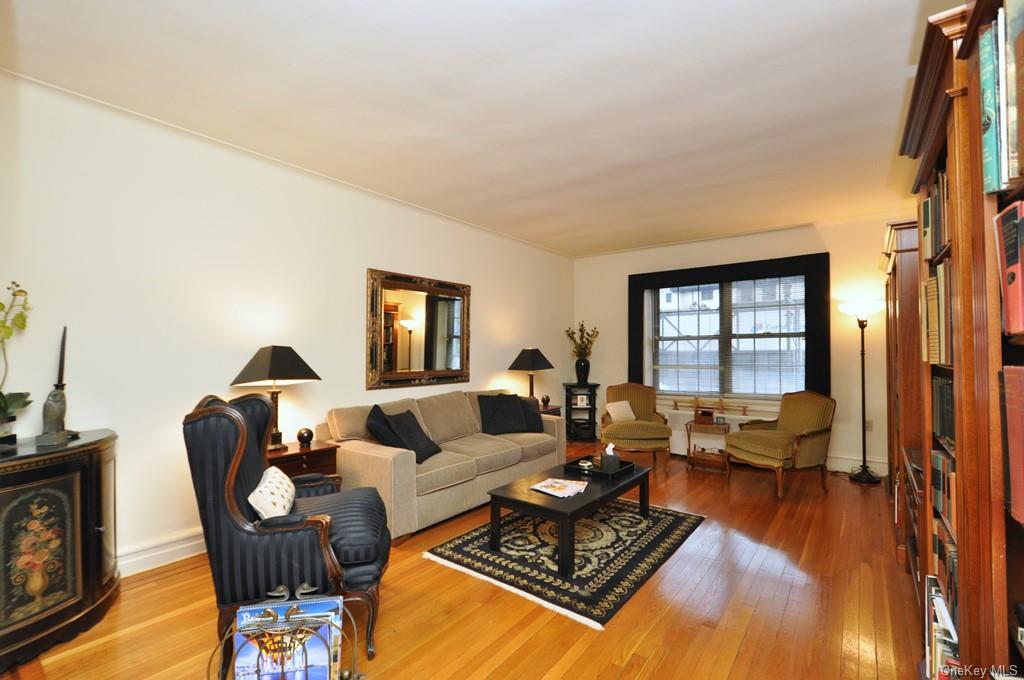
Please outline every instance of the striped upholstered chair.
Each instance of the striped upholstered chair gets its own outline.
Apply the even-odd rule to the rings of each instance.
[[[739,431],[726,435],[727,473],[731,473],[730,464],[733,459],[750,465],[774,470],[776,478],[777,498],[782,499],[785,470],[815,468],[820,469],[822,489],[827,493],[826,481],[826,465],[836,401],[812,390],[783,394],[778,418],[772,421],[756,420],[741,424]]]
[[[666,466],[670,447],[671,429],[667,424],[667,418],[656,411],[656,390],[652,387],[635,383],[626,383],[607,387],[606,403],[628,401],[636,419],[631,421],[613,422],[607,410],[601,416],[601,441],[606,444],[612,443],[618,451],[650,453],[652,457],[652,466],[656,465],[658,452],[663,452]]]
[[[228,403],[216,397],[205,397],[183,422],[184,437],[219,609],[218,633],[224,635],[238,606],[267,599],[270,591],[285,585],[293,594],[302,583],[315,587],[318,594],[345,595],[362,601],[367,607],[367,656],[375,656],[373,634],[379,606],[379,583],[388,563],[391,542],[384,505],[375,488],[355,488],[340,492],[340,477],[316,474],[295,477],[296,497],[290,514],[261,521],[247,500],[267,467],[266,452],[269,439],[272,405],[264,395],[246,395]]]

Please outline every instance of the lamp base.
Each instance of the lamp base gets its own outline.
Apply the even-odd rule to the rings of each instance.
[[[881,478],[873,472],[870,469],[867,465],[861,465],[858,469],[849,475],[850,480],[862,484],[880,484]]]

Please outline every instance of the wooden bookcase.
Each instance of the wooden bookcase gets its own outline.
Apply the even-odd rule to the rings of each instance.
[[[922,442],[926,451],[942,445],[933,438],[932,378],[941,374],[952,378],[955,434],[950,443],[956,466],[955,542],[959,560],[959,657],[962,664],[980,668],[1024,663],[1015,641],[1014,603],[1024,601],[1024,530],[1006,512],[1003,439],[999,376],[1003,364],[1024,364],[1024,353],[1006,342],[1001,327],[1000,277],[992,218],[1009,202],[1024,197],[1024,184],[998,194],[984,194],[983,174],[978,36],[980,29],[995,20],[1001,1],[977,0],[929,18],[900,153],[919,161],[913,190],[923,201],[937,172],[944,171],[948,178],[948,246],[926,259],[922,246],[918,272],[922,281],[934,275],[939,262],[947,265],[952,346],[951,361],[943,365],[928,361],[927,353],[920,364]],[[933,511],[932,465],[925,464],[924,528],[921,544],[921,563],[927,573],[934,559],[931,535],[941,517]]]
[[[923,576],[921,547],[927,528],[923,506],[925,482],[921,426],[922,403],[919,299],[920,283],[919,276],[918,224],[916,219],[889,223],[884,254],[884,266],[886,274],[886,303],[888,438],[889,489],[893,505],[897,550],[916,586],[915,591],[920,598]]]

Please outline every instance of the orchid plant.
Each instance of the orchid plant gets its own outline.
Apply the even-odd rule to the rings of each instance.
[[[9,372],[9,364],[6,342],[26,330],[28,314],[31,309],[28,303],[28,294],[16,281],[12,281],[7,288],[11,299],[5,304],[0,301],[0,419],[8,419],[31,402],[28,392],[16,392],[4,393],[3,389]]]

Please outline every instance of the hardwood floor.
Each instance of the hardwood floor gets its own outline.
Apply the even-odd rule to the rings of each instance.
[[[360,659],[359,668],[370,678],[723,678],[912,678],[922,647],[916,624],[919,616],[909,577],[897,560],[884,488],[856,486],[839,474],[828,477],[829,494],[822,494],[817,473],[787,475],[785,500],[776,501],[773,473],[735,465],[730,483],[716,472],[687,471],[684,459],[672,456],[665,469],[658,468],[651,485],[651,503],[705,515],[707,520],[616,615],[601,633],[485,582],[420,558],[426,549],[488,521],[486,508],[476,509],[414,535],[393,548],[390,567],[384,579],[375,660]],[[97,627],[5,676],[2,680],[75,679],[201,678],[215,641],[216,611],[207,563],[203,555],[125,579],[119,601]],[[570,455],[590,450],[576,445]]]

